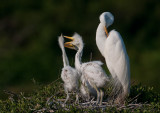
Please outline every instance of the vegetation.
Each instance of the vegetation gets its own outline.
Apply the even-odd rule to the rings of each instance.
[[[30,84],[32,78],[43,83],[48,83],[56,79],[60,72],[62,65],[61,51],[60,50],[57,41],[57,37],[62,33],[69,36],[76,32],[83,36],[85,46],[82,60],[89,61],[91,52],[92,52],[93,60],[98,60],[105,61],[99,52],[96,45],[95,38],[96,29],[99,22],[99,15],[106,10],[112,12],[115,17],[115,22],[108,30],[115,29],[120,32],[124,40],[130,60],[131,68],[131,76],[132,80],[136,80],[151,86],[155,85],[155,90],[158,91],[160,78],[159,75],[160,53],[160,48],[159,44],[160,40],[160,31],[159,27],[160,13],[160,4],[159,0],[141,0],[143,1],[135,0],[118,0],[114,1],[108,0],[103,0],[99,1],[95,0],[28,0],[19,1],[9,0],[2,0],[0,4],[0,76],[0,92],[5,89],[9,89],[14,86],[13,91],[17,90],[18,86]],[[75,52],[67,49],[67,54],[72,65],[73,64]]]
[[[154,92],[152,87],[146,87],[139,84],[140,85],[132,85],[131,89],[131,93],[129,97],[127,98],[126,103],[126,104],[122,106],[111,104],[107,104],[107,102],[106,102],[101,106],[97,106],[93,104],[84,105],[81,103],[84,103],[83,98],[80,98],[80,104],[74,104],[74,96],[72,95],[70,99],[64,107],[62,104],[67,95],[64,93],[63,86],[62,82],[59,80],[57,80],[52,83],[44,86],[41,85],[37,85],[39,88],[35,91],[27,95],[26,97],[24,93],[21,93],[17,94],[7,91],[5,91],[9,96],[7,100],[2,101],[1,99],[0,102],[0,112],[10,113],[21,112],[25,113],[32,112],[160,112],[160,94]]]
[[[108,0],[22,0],[24,1],[16,0],[2,0],[0,4],[0,99],[0,112],[36,112],[41,111],[50,112],[55,111],[59,112],[64,111],[69,112],[82,111],[93,112],[100,111],[127,112],[131,111],[142,112],[160,112],[160,94],[154,92],[156,91],[160,92],[160,87],[159,83],[160,79],[159,75],[160,53],[160,45],[159,47],[160,37],[159,21],[160,19],[160,4],[159,0],[118,0],[114,1]],[[59,48],[57,41],[57,37],[62,33],[69,36],[76,32],[82,35],[85,43],[83,58],[84,61],[89,61],[91,52],[93,57],[92,60],[99,60],[104,61],[95,44],[95,35],[99,20],[99,15],[106,10],[112,12],[115,17],[115,22],[108,30],[115,29],[120,32],[124,40],[130,60],[131,70],[131,79],[140,82],[149,86],[154,86],[154,88],[140,85],[132,85],[130,97],[127,99],[126,106],[113,106],[109,105],[104,108],[81,108],[77,105],[70,105],[73,103],[74,97],[68,103],[66,109],[59,104],[59,99],[64,99],[66,95],[63,90],[61,82],[54,82],[48,85],[42,85],[36,84],[36,87],[31,87],[31,79],[33,78],[43,84],[47,84],[58,78],[62,65],[61,51]],[[73,65],[75,52],[67,49],[67,53],[71,65]],[[52,104],[46,104],[49,97],[53,97],[50,100]],[[5,99],[6,95],[10,96],[6,99]],[[107,68],[105,64],[103,68]],[[38,89],[35,91],[31,91],[34,89]],[[27,93],[28,89],[31,93]],[[24,93],[17,93],[19,92],[26,92]],[[4,89],[6,94],[3,93]]]

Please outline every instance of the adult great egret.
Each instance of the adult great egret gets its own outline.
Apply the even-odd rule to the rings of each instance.
[[[72,40],[71,42],[67,42],[63,45],[66,47],[77,50],[77,52],[75,56],[75,66],[78,71],[82,74],[81,76],[81,80],[82,84],[86,85],[89,90],[90,90],[89,86],[91,86],[96,90],[97,94],[97,104],[99,103],[101,106],[103,99],[103,92],[101,88],[105,86],[106,82],[110,81],[109,80],[109,79],[105,72],[104,71],[101,66],[102,64],[103,63],[99,61],[95,61],[83,63],[82,64],[81,60],[83,49],[83,42],[81,36],[79,34],[75,33],[72,37],[67,37],[66,35],[66,38],[68,38]]]
[[[115,93],[115,95],[118,95],[117,99],[115,100],[119,103],[124,103],[125,97],[129,94],[130,90],[130,69],[129,58],[126,51],[125,45],[121,36],[118,31],[113,30],[108,33],[107,28],[108,27],[113,24],[114,20],[114,16],[109,12],[105,12],[100,15],[100,22],[96,32],[96,43],[98,47],[99,50],[105,59],[107,66],[112,76],[114,81],[115,87],[114,91],[117,92],[118,89],[118,94]],[[122,86],[119,86],[120,85]],[[123,88],[120,88],[121,87]]]
[[[78,85],[79,87],[78,80],[79,76],[77,70],[74,68],[70,66],[69,67],[69,63],[64,47],[64,40],[62,35],[60,36],[59,36],[58,40],[60,48],[61,48],[62,52],[63,64],[64,66],[61,73],[61,77],[64,83],[64,88],[67,95],[67,97],[64,103],[64,104],[68,101],[69,97],[69,92],[74,91],[76,91],[76,102],[75,100],[76,104],[79,100],[78,99]]]

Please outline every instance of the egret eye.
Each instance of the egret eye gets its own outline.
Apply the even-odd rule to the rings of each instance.
[[[75,50],[78,50],[78,48],[79,47],[75,46]]]

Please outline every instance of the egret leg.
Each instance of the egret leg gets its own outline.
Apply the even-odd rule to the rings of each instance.
[[[67,96],[65,101],[64,104],[68,101],[69,97],[69,94],[67,89],[66,92]]]
[[[100,93],[97,88],[96,92],[97,90],[97,100],[96,104],[98,104],[100,99]]]
[[[98,104],[100,99],[100,93],[98,89],[94,83],[92,83],[93,88],[96,90],[97,94],[97,100],[96,104]]]
[[[103,98],[104,94],[104,92],[100,89],[101,98],[100,99],[100,105],[102,105]]]

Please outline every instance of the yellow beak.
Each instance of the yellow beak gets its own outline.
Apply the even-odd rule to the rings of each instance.
[[[64,37],[69,39],[73,41],[75,39],[73,37],[65,36]]]
[[[108,37],[109,36],[106,25],[104,28],[104,29],[107,36]]]
[[[66,42],[65,44],[64,42],[64,47],[68,47],[69,48],[73,46],[71,42]]]
[[[71,42],[68,42],[64,43],[64,47],[70,48],[71,49],[75,49],[75,47],[72,43],[73,40],[75,39],[72,37],[64,36],[64,37],[69,39],[72,40]]]

